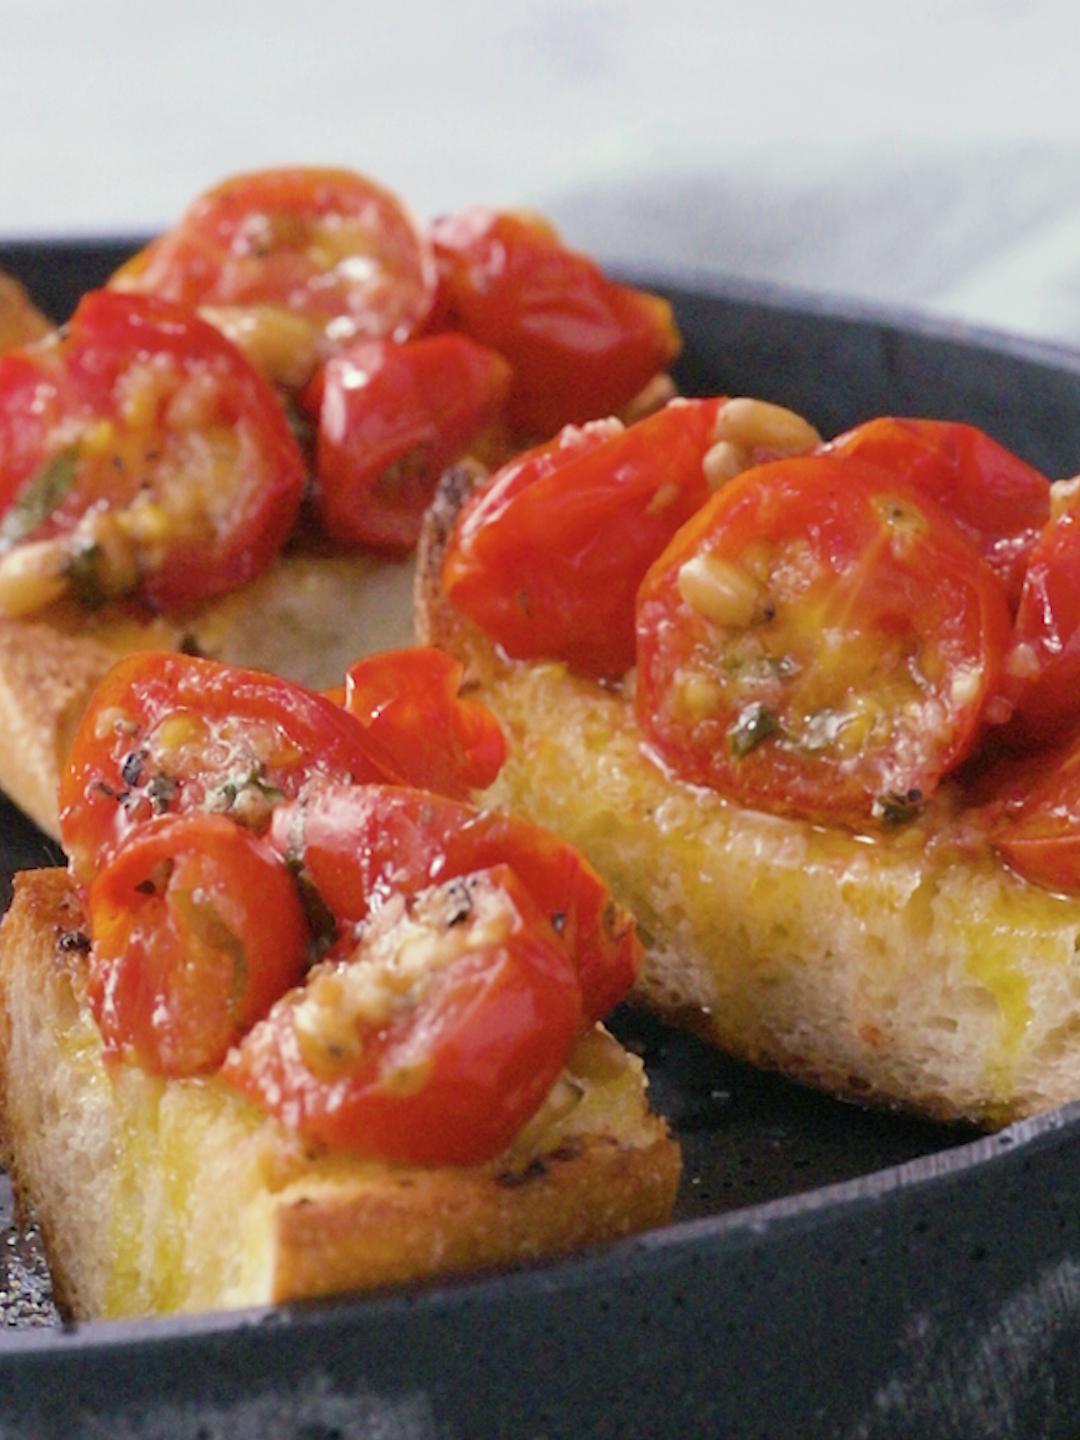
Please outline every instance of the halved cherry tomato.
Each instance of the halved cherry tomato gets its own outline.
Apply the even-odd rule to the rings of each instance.
[[[303,987],[286,996],[228,1057],[221,1076],[305,1137],[367,1156],[418,1164],[479,1165],[502,1152],[543,1101],[563,1066],[580,1026],[580,992],[565,949],[522,882],[504,865],[432,888],[372,917],[348,957],[316,967]]]
[[[309,934],[295,886],[280,857],[270,847],[223,816],[196,814],[158,819],[128,841],[98,875],[90,891],[88,910],[93,935],[88,994],[108,1055],[132,1059],[151,1073],[182,1077],[216,1069],[230,1047],[303,975]]]
[[[551,226],[537,217],[475,208],[437,220],[431,229],[439,271],[439,297],[436,323],[460,330],[507,357],[515,375],[510,401],[510,423],[525,437],[546,438],[568,423],[577,423],[619,411],[674,360],[682,345],[669,305],[660,298],[611,282],[590,258],[566,249]]]
[[[381,753],[388,756],[411,786],[466,800],[472,790],[492,785],[507,756],[506,740],[498,720],[484,705],[458,696],[465,668],[461,663],[434,647],[419,647],[383,653],[358,661],[347,674],[343,703],[375,740]]]
[[[295,525],[303,489],[303,460],[273,392],[236,349],[201,320],[155,300],[100,291],[83,298],[64,336],[0,358],[0,556],[0,600],[8,610],[33,609],[67,591],[89,606],[136,592],[157,608],[174,607],[239,586],[267,567]],[[26,590],[28,575],[40,583]]]
[[[1008,778],[995,807],[1000,816],[990,830],[991,844],[1019,874],[1029,881],[1057,891],[1074,894],[1080,892],[1080,740],[1075,739],[1061,747],[1029,758],[1014,767],[1006,767]]]
[[[412,789],[375,785],[331,786],[275,811],[271,841],[310,882],[338,922],[360,922],[396,894],[409,894],[439,882],[497,864],[510,865],[565,943],[579,973],[586,1022],[598,1020],[623,997],[637,975],[642,952],[630,917],[616,907],[604,882],[572,846],[527,821]]]
[[[949,515],[1004,584],[1010,602],[1015,606],[1030,553],[1049,515],[1049,480],[975,426],[935,420],[882,417],[858,426],[822,448],[822,453],[846,456],[882,466],[921,495],[926,495]]]
[[[61,838],[76,879],[85,886],[130,833],[155,815],[200,810],[217,811],[257,831],[266,828],[273,805],[297,795],[310,782],[398,779],[393,763],[354,717],[324,697],[277,677],[178,654],[142,652],[118,661],[96,690],[76,731],[59,790]]]
[[[1007,734],[1023,743],[1045,743],[1059,739],[1080,724],[1080,482],[1061,482],[1054,487],[1054,513],[1030,555],[1007,660],[1004,687],[1006,698],[1014,704],[1014,717]]]
[[[973,746],[987,699],[996,689],[1009,623],[1002,587],[935,504],[871,466],[834,456],[778,461],[745,473],[719,492],[677,536],[649,573],[639,593],[637,715],[646,743],[678,776],[766,810],[858,826],[873,818],[887,824],[905,820]]]
[[[559,658],[587,676],[615,676],[634,663],[634,602],[641,578],[678,529],[710,496],[703,464],[722,399],[676,402],[626,429],[614,419],[565,430],[554,440],[507,464],[462,510],[448,548],[442,576],[449,602],[473,619],[514,658]]]
[[[500,414],[509,388],[511,371],[502,357],[460,335],[440,335],[401,344],[375,341],[355,345],[331,359],[311,384],[302,404],[318,423],[316,458],[316,501],[326,533],[340,542],[406,551],[416,543],[422,518],[441,472]]]
[[[189,207],[176,226],[127,263],[110,281],[114,288],[152,294],[192,307],[214,307],[214,316],[255,359],[274,350],[271,340],[250,330],[282,325],[281,315],[308,322],[315,341],[314,354],[324,358],[342,344],[359,337],[405,339],[426,321],[434,300],[436,277],[430,246],[396,197],[366,177],[341,169],[285,168],[234,176],[201,195]],[[278,374],[274,364],[275,378],[298,383],[298,374]],[[303,327],[294,338],[303,346]]]

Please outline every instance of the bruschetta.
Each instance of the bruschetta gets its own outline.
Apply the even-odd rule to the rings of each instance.
[[[476,691],[505,724],[510,757],[491,799],[552,828],[581,848],[637,917],[647,951],[637,997],[735,1054],[849,1098],[992,1126],[1080,1096],[1080,892],[1076,725],[1075,485],[1049,482],[971,426],[879,419],[805,455],[719,472],[708,460],[728,424],[722,402],[679,402],[637,427],[586,427],[490,476],[462,466],[445,476],[422,540],[417,599],[420,635],[463,659]],[[735,419],[769,434],[770,415],[738,400]]]
[[[588,865],[555,836],[459,798],[498,767],[504,753],[497,725],[479,706],[456,697],[454,662],[425,653],[355,666],[342,696],[331,699],[271,677],[178,655],[138,655],[120,663],[94,698],[74,739],[61,819],[71,869],[23,873],[0,934],[0,1111],[5,1159],[19,1197],[39,1219],[59,1298],[72,1316],[105,1317],[264,1304],[520,1262],[631,1233],[669,1218],[679,1175],[679,1149],[647,1104],[642,1069],[598,1020],[630,984],[640,956],[633,925]],[[419,673],[425,682],[410,692],[397,678]]]

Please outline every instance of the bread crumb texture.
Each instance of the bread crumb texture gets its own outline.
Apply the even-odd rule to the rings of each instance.
[[[557,830],[586,854],[638,920],[648,952],[639,996],[669,1017],[688,1023],[734,1054],[851,1097],[994,1126],[1080,1096],[1080,900],[1055,896],[1015,877],[990,855],[961,857],[924,844],[918,829],[877,841],[743,809],[717,794],[670,779],[644,757],[627,699],[550,664],[493,664],[480,658],[481,695],[507,725],[512,757],[487,798]]]

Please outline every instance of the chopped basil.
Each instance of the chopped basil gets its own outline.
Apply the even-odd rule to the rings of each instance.
[[[776,715],[760,702],[753,702],[743,709],[727,732],[733,753],[741,759],[764,740],[780,731],[780,725]]]
[[[72,597],[86,610],[99,609],[109,599],[101,572],[104,555],[101,545],[90,543],[75,550],[69,557],[65,571]]]
[[[0,524],[0,545],[11,546],[25,539],[41,526],[63,501],[72,488],[77,471],[78,447],[68,447],[57,452],[25,483]]]
[[[286,867],[293,876],[297,886],[302,908],[312,934],[308,949],[309,959],[313,963],[322,957],[334,942],[337,936],[337,921],[300,859],[291,855],[286,862]]]
[[[904,792],[887,792],[875,798],[872,808],[873,817],[889,827],[896,827],[909,823],[917,817],[921,808],[923,797],[921,790],[914,788]]]
[[[178,785],[176,779],[162,772],[152,777],[146,788],[146,794],[150,801],[155,814],[165,813],[169,808],[176,795]]]

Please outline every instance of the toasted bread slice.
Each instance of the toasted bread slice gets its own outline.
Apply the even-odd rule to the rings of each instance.
[[[643,755],[627,683],[621,691],[572,676],[562,665],[506,661],[477,627],[449,607],[439,581],[447,536],[475,477],[461,468],[444,478],[420,547],[417,596],[419,633],[462,657],[482,699],[506,726],[511,754],[489,798],[562,834],[585,853],[637,919],[647,952],[638,997],[670,1019],[686,1023],[730,1052],[847,1097],[913,1109],[936,1116],[995,1125],[1080,1096],[1080,900],[1056,896],[1019,878],[988,853],[971,854],[937,843],[957,798],[946,786],[920,823],[876,842],[841,829],[764,815],[667,776]]]
[[[478,1267],[501,1266],[570,1250],[661,1223],[670,1217],[680,1169],[679,1149],[646,1105],[642,1066],[599,1027],[580,1042],[547,1104],[507,1153],[488,1165],[466,1168],[390,1165],[312,1149],[214,1078],[164,1082],[133,1067],[107,1068],[84,997],[86,943],[81,909],[64,871],[22,873],[0,935],[0,1115],[15,1192],[39,1217],[58,1294],[66,1310],[76,1317],[135,1315],[253,1305],[406,1282]]]
[[[412,564],[360,552],[325,556],[299,553],[282,556],[263,576],[239,590],[184,614],[139,620],[114,607],[98,612],[81,612],[71,605],[53,607],[39,618],[0,618],[0,788],[47,833],[57,838],[56,794],[59,777],[79,716],[97,683],[116,659],[138,649],[186,649],[230,663],[270,671],[318,688],[340,684],[347,666],[364,654],[412,643]]]

